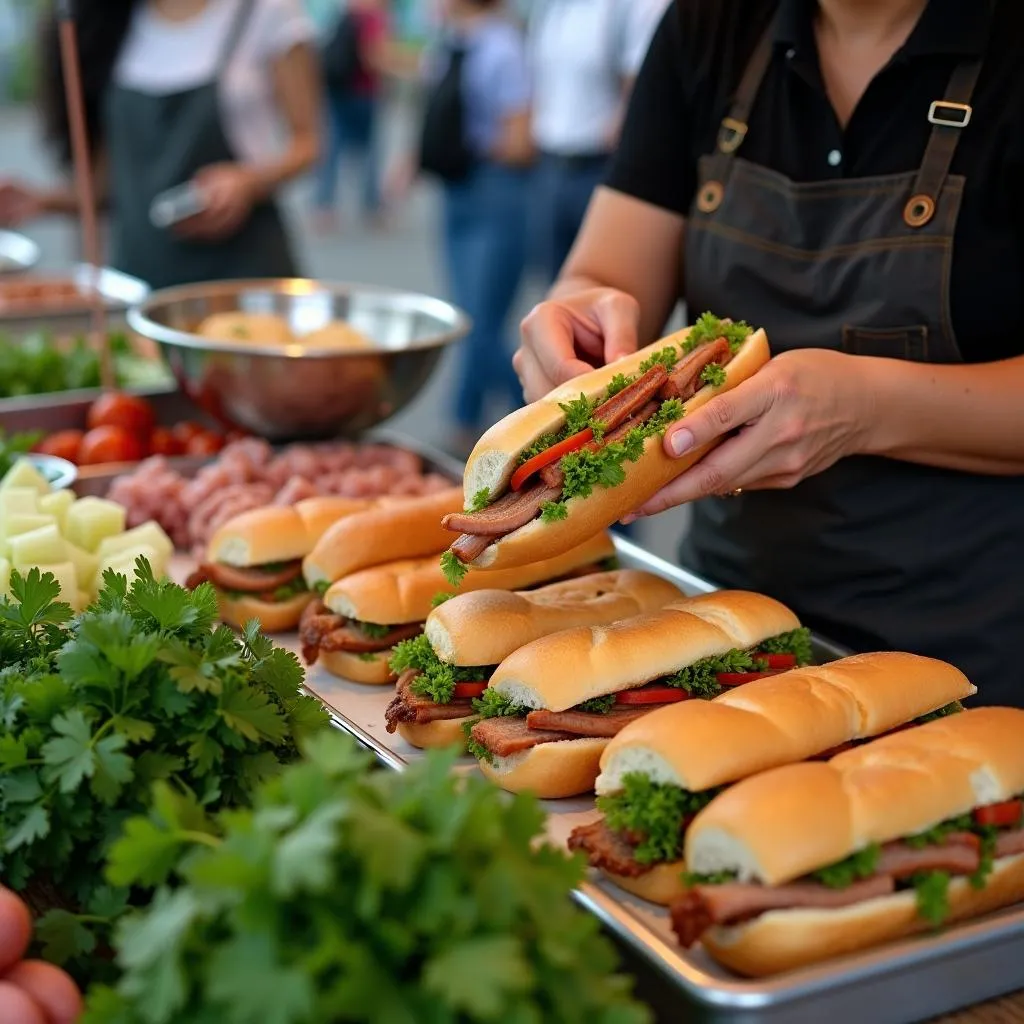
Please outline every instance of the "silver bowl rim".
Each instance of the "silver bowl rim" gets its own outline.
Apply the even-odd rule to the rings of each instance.
[[[25,457],[47,480],[51,487],[55,490],[62,490],[70,488],[78,478],[78,468],[72,463],[59,457],[42,453],[29,453]]]
[[[472,326],[471,318],[461,309],[448,301],[424,294],[393,287],[346,282],[327,282],[303,278],[282,278],[211,282],[174,287],[151,292],[145,301],[127,310],[127,322],[133,331],[160,344],[201,351],[270,358],[331,360],[367,357],[372,354],[398,354],[440,348],[468,334]],[[439,320],[448,321],[448,328],[432,338],[398,349],[375,347],[371,349],[307,349],[299,343],[284,346],[252,345],[209,339],[157,323],[148,314],[155,306],[201,298],[208,293],[217,293],[229,286],[241,292],[248,289],[276,291],[288,296],[288,286],[302,286],[295,294],[308,295],[327,292],[338,296],[356,292],[400,300],[409,310],[435,316]]]
[[[42,254],[41,246],[32,239],[20,233],[0,228],[0,276],[12,275],[25,272],[35,267],[40,261]],[[4,250],[9,246],[21,251],[13,255]],[[14,265],[5,267],[5,260]]]

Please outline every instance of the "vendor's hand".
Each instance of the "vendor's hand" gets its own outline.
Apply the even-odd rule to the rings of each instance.
[[[636,351],[638,344],[639,306],[629,294],[610,288],[593,288],[567,298],[543,302],[533,309],[521,325],[521,346],[513,358],[513,365],[520,379],[527,402],[536,401],[557,386],[583,373]]]
[[[0,227],[18,227],[42,215],[45,211],[45,202],[41,192],[15,181],[0,181]]]
[[[17,896],[0,885],[0,1020],[5,1024],[74,1024],[83,1011],[81,997],[72,980],[52,964],[22,959],[31,939],[32,927],[28,910]]]
[[[741,490],[790,488],[806,478],[823,471],[843,457],[861,451],[873,417],[873,396],[863,377],[863,360],[833,351],[812,349],[787,352],[772,359],[764,368],[733,390],[716,397],[665,432],[665,452],[674,458],[725,437],[721,444],[660,491],[624,522],[712,495],[725,495]]]
[[[250,172],[238,164],[225,163],[208,166],[194,176],[194,184],[199,188],[206,205],[201,212],[181,222],[176,229],[180,237],[204,241],[219,241],[235,235],[249,217],[256,199],[255,183]]]

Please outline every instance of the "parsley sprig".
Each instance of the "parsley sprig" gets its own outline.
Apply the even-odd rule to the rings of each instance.
[[[723,337],[727,340],[733,353],[735,353],[753,330],[747,323],[740,321],[727,323],[709,312],[705,312],[695,321],[683,343],[683,352],[688,353],[702,345]]]
[[[450,703],[454,697],[455,685],[459,682],[474,682],[488,679],[493,672],[494,666],[472,667],[454,666],[441,661],[426,636],[422,634],[416,637],[402,642],[395,646],[390,662],[391,671],[396,675],[413,668],[420,673],[410,686],[414,693],[428,697],[436,703],[443,704]]]

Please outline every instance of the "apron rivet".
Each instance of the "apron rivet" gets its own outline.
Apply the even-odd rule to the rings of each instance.
[[[905,223],[909,226],[915,228],[924,226],[931,220],[935,212],[935,202],[930,196],[923,194],[912,196],[905,206],[903,215]]]
[[[704,213],[711,213],[718,209],[723,199],[724,191],[722,184],[716,181],[712,181],[703,186],[699,194],[697,204],[699,210]]]

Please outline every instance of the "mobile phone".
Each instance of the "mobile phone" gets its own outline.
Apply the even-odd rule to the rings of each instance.
[[[200,190],[194,183],[190,182],[165,191],[156,196],[150,207],[150,220],[154,227],[166,229],[203,211],[206,205]]]

